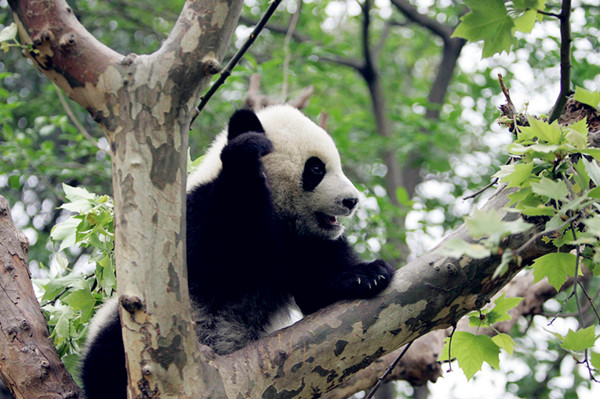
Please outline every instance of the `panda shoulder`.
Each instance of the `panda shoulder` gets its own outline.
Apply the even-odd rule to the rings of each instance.
[[[187,181],[186,190],[188,193],[196,187],[203,184],[213,181],[219,173],[222,167],[220,155],[222,150],[227,143],[227,130],[223,130],[218,134],[208,150],[203,157],[199,165],[194,172],[187,176]]]
[[[84,352],[88,350],[90,346],[93,346],[96,339],[104,329],[118,319],[119,315],[118,310],[118,299],[116,295],[109,299],[98,309],[89,323],[86,341],[86,348],[84,348]]]

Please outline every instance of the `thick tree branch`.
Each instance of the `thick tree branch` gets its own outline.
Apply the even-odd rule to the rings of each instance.
[[[226,388],[229,397],[275,397],[285,391],[288,397],[307,397],[328,392],[377,359],[433,329],[444,328],[456,323],[467,312],[480,308],[527,263],[551,250],[539,239],[524,254],[522,266],[511,265],[506,275],[496,279],[491,278],[502,256],[478,260],[464,258],[454,259],[443,256],[435,249],[398,270],[391,286],[379,297],[366,301],[340,302],[320,311],[287,328],[230,355],[217,358],[215,362],[223,380],[228,382]],[[532,235],[544,228],[540,226],[530,232],[507,237],[502,244],[504,248],[518,249]],[[493,196],[483,210],[500,209],[507,204],[507,190],[501,190]],[[463,225],[448,238],[458,237],[469,239],[466,229]],[[513,212],[506,217],[515,217]]]
[[[64,0],[10,0],[23,43],[33,45],[32,57],[37,67],[91,113],[104,129],[111,149],[115,212],[115,251],[124,341],[127,355],[130,397],[151,396],[158,392],[165,397],[198,398],[198,392],[220,398],[220,393],[211,391],[214,371],[203,351],[198,351],[190,310],[185,269],[185,180],[190,117],[201,92],[227,47],[242,6],[242,0],[188,0],[168,38],[157,52],[146,56],[129,55],[124,57],[100,44],[79,23]]]
[[[49,336],[45,318],[35,297],[27,266],[27,255],[29,247],[26,237],[13,225],[8,202],[0,195],[0,353],[0,376],[16,399],[45,398],[77,398],[82,397],[80,390],[64,367]]]
[[[64,0],[43,1],[25,0],[10,0],[9,3],[23,44],[33,46],[34,51],[27,52],[27,56],[33,61],[35,66],[67,94],[71,98],[93,113],[104,108],[104,97],[91,95],[88,86],[102,86],[108,89],[112,82],[108,80],[101,79],[101,74],[111,65],[118,63],[123,57],[94,38],[79,22],[73,14],[72,10]]]

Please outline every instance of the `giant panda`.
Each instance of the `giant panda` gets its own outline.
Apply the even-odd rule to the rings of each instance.
[[[195,173],[189,176],[187,190],[187,257],[189,288],[198,340],[220,354],[228,354],[266,335],[295,302],[303,314],[310,314],[338,300],[372,297],[386,288],[395,270],[382,259],[364,263],[350,247],[343,236],[344,228],[338,218],[351,216],[357,207],[359,193],[343,172],[337,148],[329,135],[295,108],[285,105],[267,107],[259,112],[240,110],[233,114],[226,129],[218,135]],[[125,398],[127,378],[117,301],[113,299],[104,304],[90,324],[87,343],[82,359],[81,376],[88,399]]]

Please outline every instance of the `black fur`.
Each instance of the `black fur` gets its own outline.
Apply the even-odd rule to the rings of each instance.
[[[302,175],[302,179],[303,189],[306,191],[311,191],[315,189],[325,176],[326,170],[325,165],[321,159],[313,156],[305,162],[304,170]]]
[[[277,312],[288,307],[293,297],[303,313],[311,313],[341,299],[366,298],[374,296],[388,285],[394,270],[381,260],[368,263],[362,262],[343,238],[332,240],[315,237],[299,236],[295,230],[293,220],[287,220],[276,213],[260,158],[272,151],[272,146],[255,114],[250,111],[239,111],[230,119],[228,142],[221,152],[222,168],[216,179],[193,189],[187,196],[187,258],[190,295],[195,309],[196,331],[201,342],[211,347],[219,354],[230,353],[263,336],[272,316]],[[123,351],[118,317],[109,325],[93,342],[83,361],[82,378],[89,399],[102,398],[125,398],[125,375]],[[310,187],[318,185],[322,178],[306,177],[318,171],[319,163],[315,162],[317,169],[303,173],[303,183]]]

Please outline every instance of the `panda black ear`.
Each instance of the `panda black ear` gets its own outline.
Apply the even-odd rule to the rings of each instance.
[[[264,129],[255,113],[252,110],[243,109],[235,112],[232,116],[229,121],[228,130],[228,139],[230,140],[244,133],[250,132],[265,133]]]

